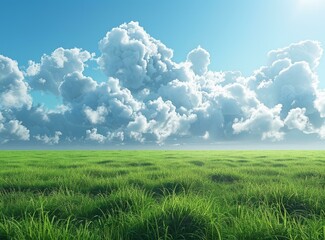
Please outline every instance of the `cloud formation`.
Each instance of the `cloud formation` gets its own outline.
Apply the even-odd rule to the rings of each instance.
[[[51,53],[42,55],[39,63],[30,61],[24,73],[20,70],[17,62],[0,54],[0,140],[2,144],[26,141],[51,145],[75,143],[96,144],[153,144],[199,142],[206,143],[221,141],[243,141],[247,140],[271,142],[276,141],[286,141],[292,139],[298,134],[307,135],[316,139],[325,139],[325,90],[319,88],[318,83],[317,69],[323,50],[319,42],[313,41],[304,41],[267,53],[268,64],[254,71],[251,76],[243,76],[239,71],[227,72],[217,72],[209,70],[210,58],[209,52],[200,46],[190,51],[185,62],[173,62],[173,51],[158,40],[149,35],[137,22],[129,22],[112,29],[99,42],[100,53],[97,57],[89,52],[78,48],[68,49],[58,48]],[[55,95],[64,103],[53,110],[47,110],[45,106],[34,105],[30,94],[31,90]],[[103,82],[85,73],[88,61],[94,61],[107,77],[107,81]]]
[[[30,108],[32,104],[32,97],[28,94],[28,90],[29,86],[24,80],[23,73],[19,70],[17,62],[7,57],[0,55],[0,109],[9,109],[16,108],[14,109],[25,107]]]
[[[208,71],[208,67],[210,63],[210,54],[204,49],[199,46],[199,47],[193,50],[189,53],[187,57],[187,61],[191,64],[191,68],[196,75],[203,75]]]
[[[60,85],[68,74],[79,73],[83,72],[85,67],[85,63],[93,56],[88,52],[78,48],[68,49],[64,49],[61,47],[56,49],[49,55],[44,54],[41,58],[40,63],[36,63],[32,61],[29,61],[29,66],[27,69],[27,75],[29,82],[31,86],[34,90],[39,90],[52,93],[56,95],[60,95],[59,88]]]

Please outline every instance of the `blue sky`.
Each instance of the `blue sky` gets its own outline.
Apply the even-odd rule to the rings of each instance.
[[[117,144],[127,144],[126,138],[135,139],[142,144],[147,142],[161,144],[170,140],[175,145],[181,135],[181,144],[195,135],[198,142],[201,137],[215,141],[223,141],[224,137],[210,137],[215,134],[229,136],[228,130],[223,126],[231,124],[230,129],[236,132],[231,140],[245,138],[244,133],[252,133],[260,139],[285,139],[281,134],[292,128],[285,123],[291,109],[303,111],[292,111],[292,115],[300,113],[300,121],[302,116],[308,117],[308,125],[299,129],[304,134],[294,131],[293,136],[302,134],[303,138],[313,136],[319,141],[316,133],[321,131],[323,118],[322,107],[323,93],[320,89],[310,94],[314,96],[311,102],[298,104],[301,98],[309,98],[294,89],[296,96],[287,107],[284,100],[269,102],[258,97],[258,104],[253,106],[250,111],[241,114],[227,122],[229,117],[224,117],[220,126],[202,130],[191,130],[207,120],[200,121],[199,113],[194,111],[186,116],[190,126],[184,130],[176,130],[166,137],[152,129],[140,131],[132,135],[131,130],[125,131],[129,123],[134,122],[140,116],[145,117],[147,125],[152,120],[145,113],[132,107],[134,112],[130,119],[119,119],[102,127],[113,111],[109,102],[89,103],[85,102],[77,108],[62,95],[61,88],[54,91],[43,90],[34,82],[40,80],[40,75],[26,76],[30,59],[36,64],[41,64],[41,58],[45,53],[48,57],[58,48],[68,49],[77,48],[90,54],[95,53],[95,58],[102,59],[101,63],[88,57],[86,61],[79,62],[80,69],[78,79],[89,77],[97,83],[106,82],[109,77],[117,78],[121,88],[129,89],[136,101],[156,101],[160,94],[165,104],[169,99],[176,108],[176,115],[182,116],[182,106],[176,106],[181,100],[169,97],[164,93],[170,90],[163,88],[154,90],[146,86],[146,79],[142,84],[156,94],[144,99],[139,99],[139,89],[133,89],[135,85],[129,83],[133,67],[126,67],[131,72],[122,76],[113,72],[111,59],[104,56],[107,52],[99,49],[99,41],[105,38],[106,33],[124,23],[136,21],[146,33],[173,51],[172,68],[178,69],[177,64],[186,63],[192,64],[193,74],[199,76],[195,71],[194,62],[188,61],[188,53],[200,45],[205,51],[196,51],[193,56],[204,56],[207,51],[209,60],[208,70],[215,73],[241,71],[243,80],[237,79],[233,81],[246,87],[250,77],[258,78],[254,71],[271,64],[267,54],[271,50],[281,49],[286,54],[292,50],[285,48],[295,43],[302,43],[292,48],[313,49],[315,44],[320,47],[325,44],[324,17],[325,3],[320,0],[255,0],[193,1],[179,0],[151,1],[147,0],[133,1],[49,1],[31,1],[5,0],[1,2],[0,15],[1,29],[0,54],[18,62],[19,70],[24,76],[22,81],[29,85],[25,96],[16,96],[17,100],[22,98],[22,107],[12,114],[7,114],[9,108],[2,104],[3,125],[10,129],[14,120],[29,131],[29,141],[38,141],[53,144],[49,139],[59,136],[60,141],[68,140],[72,142],[76,139],[81,142],[91,139],[90,135],[98,140],[99,135],[104,137],[102,142],[108,143],[119,134],[124,136],[123,141],[113,140]],[[44,126],[44,130],[33,128],[36,122],[27,116],[33,115],[27,111],[42,112],[49,118],[62,119],[51,112],[60,104],[71,109],[60,115],[70,112],[69,118],[77,111],[83,111],[85,116],[105,117],[105,121],[89,120],[88,125],[84,122],[79,123],[83,128],[68,134],[64,132],[67,126],[56,130],[53,126]],[[281,123],[265,123],[271,130],[256,129],[249,125],[255,115],[253,109],[257,112],[276,112],[275,106],[282,103],[282,109],[278,115]],[[321,57],[315,68],[305,58],[297,58],[308,63],[312,72],[318,76],[319,83],[317,87],[321,89],[325,87],[325,60]],[[14,136],[11,140],[12,130],[5,134],[3,129],[2,140],[5,144],[19,142]],[[56,82],[58,88],[71,72],[57,73],[62,79]],[[218,102],[215,108],[223,108],[220,100],[212,100]],[[43,109],[36,109],[37,103],[44,104]],[[165,86],[174,79],[170,79],[160,84]],[[311,40],[316,42],[302,44],[303,40]],[[295,64],[295,54],[292,54],[291,64]],[[317,105],[314,110],[307,110],[312,104]],[[262,103],[267,109],[257,107]],[[156,137],[146,137],[150,132]],[[107,44],[103,48],[108,49],[112,45]],[[45,71],[51,71],[44,66],[43,77]],[[270,116],[275,121],[278,116]],[[117,126],[114,122],[124,122]],[[190,109],[199,108],[197,104]],[[239,106],[242,110],[248,106]],[[316,108],[319,116],[315,117]],[[71,120],[69,124],[77,125]],[[318,54],[314,57],[318,62]],[[228,91],[230,87],[223,86]],[[28,110],[22,110],[26,105]],[[109,133],[115,137],[108,137]],[[187,71],[185,66],[182,71]]]
[[[135,1],[106,1],[100,0],[95,3],[83,0],[77,1],[71,0],[41,1],[3,0],[1,4],[1,41],[0,50],[2,54],[18,60],[22,65],[26,65],[28,60],[38,60],[42,54],[51,52],[58,47],[70,48],[77,47],[98,53],[98,47],[97,42],[111,29],[125,22],[137,21],[154,37],[160,40],[174,50],[175,61],[184,61],[188,52],[199,45],[208,50],[211,56],[211,69],[216,70],[238,70],[248,74],[266,62],[266,53],[271,50],[283,47],[295,42],[306,40],[317,40],[325,44],[324,17],[325,4],[318,4],[317,8],[308,5],[301,8],[298,0],[266,0],[262,1],[254,0],[221,0],[192,1],[182,0],[174,1],[170,0],[158,1],[143,0]],[[323,59],[319,69],[319,74],[325,79],[325,63]],[[318,0],[304,0],[308,2],[313,2],[317,4]]]

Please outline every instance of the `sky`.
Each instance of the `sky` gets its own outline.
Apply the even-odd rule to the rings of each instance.
[[[223,0],[190,1],[186,0],[94,1],[44,1],[2,0],[0,10],[1,33],[0,42],[0,148],[25,147],[111,147],[181,146],[185,148],[192,145],[213,148],[219,146],[243,146],[248,145],[279,146],[277,144],[314,143],[322,149],[325,133],[325,61],[322,55],[325,42],[324,20],[325,0]]]

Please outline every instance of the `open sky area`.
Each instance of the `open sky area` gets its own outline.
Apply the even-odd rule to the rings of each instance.
[[[325,0],[209,0],[203,1],[173,0],[155,1],[146,0],[94,1],[77,1],[3,0],[0,4],[0,148],[161,148],[165,147],[186,148],[249,148],[258,144],[264,148],[295,148],[308,147],[323,148],[325,137],[325,61],[322,56],[325,42]]]

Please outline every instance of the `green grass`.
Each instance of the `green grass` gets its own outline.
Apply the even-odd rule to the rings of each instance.
[[[28,239],[33,240],[70,239],[151,239],[227,239],[231,240],[282,239],[318,239],[325,240],[325,152],[319,151],[1,151],[0,159],[0,239]]]

